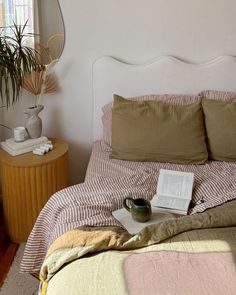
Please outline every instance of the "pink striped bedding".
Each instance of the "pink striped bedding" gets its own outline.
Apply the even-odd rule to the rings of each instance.
[[[124,198],[130,195],[135,197],[139,195],[150,200],[155,193],[159,169],[162,168],[194,172],[195,178],[192,203],[190,207],[189,214],[193,214],[224,203],[227,201],[235,199],[236,191],[236,163],[224,162],[210,161],[203,165],[185,165],[162,163],[148,163],[132,162],[110,159],[109,156],[111,151],[109,146],[101,141],[97,141],[94,145],[86,176],[86,179],[84,183],[69,187],[53,195],[45,206],[41,212],[29,237],[21,265],[21,272],[38,273],[45,257],[46,252],[49,246],[60,236],[71,229],[82,226],[122,226],[112,217],[111,212],[121,207]]]

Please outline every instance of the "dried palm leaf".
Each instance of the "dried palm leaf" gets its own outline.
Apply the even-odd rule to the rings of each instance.
[[[51,74],[48,74],[45,79],[44,90],[43,88],[44,93],[49,93],[56,92],[58,90],[58,86],[54,78]]]
[[[38,69],[34,70],[30,73],[25,75],[23,79],[22,86],[23,88],[32,93],[35,95],[39,95],[41,92],[42,87],[43,83],[43,77],[44,70],[42,69]]]
[[[52,75],[46,75],[45,77],[46,71],[45,66],[41,66],[34,70],[29,74],[25,75],[23,79],[22,87],[35,95],[39,95],[43,93],[49,93],[54,92],[58,90],[57,84],[55,80]]]

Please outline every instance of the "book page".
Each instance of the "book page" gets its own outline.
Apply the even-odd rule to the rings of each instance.
[[[180,198],[187,199],[191,199],[192,194],[193,180],[193,173],[189,173],[176,171],[168,170],[161,169],[158,181],[157,190],[157,195],[162,195],[170,197]]]
[[[189,200],[185,199],[183,199],[172,197],[168,197],[160,195],[158,195],[156,201],[156,203],[158,207],[169,208],[175,209],[183,211],[187,211],[188,209],[189,204]]]

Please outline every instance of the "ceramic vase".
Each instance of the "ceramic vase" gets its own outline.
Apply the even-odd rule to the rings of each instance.
[[[38,114],[43,110],[44,106],[40,105],[37,106],[28,108],[23,112],[28,115],[28,118],[26,120],[26,124],[25,122],[27,132],[30,138],[38,138],[41,136],[42,130],[42,121]]]

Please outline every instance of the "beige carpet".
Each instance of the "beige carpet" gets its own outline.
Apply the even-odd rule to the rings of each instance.
[[[0,287],[0,294],[3,295],[36,295],[37,293],[39,281],[35,278],[30,275],[26,274],[23,274],[19,273],[19,268],[25,245],[25,244],[22,243],[19,247],[11,267],[2,287],[1,289]]]

